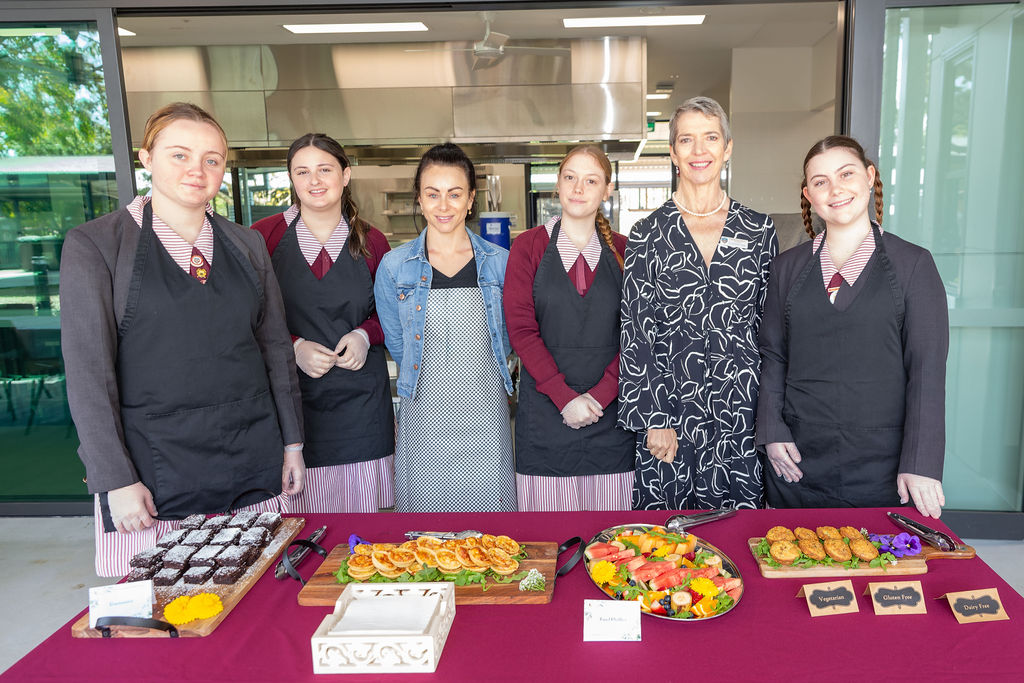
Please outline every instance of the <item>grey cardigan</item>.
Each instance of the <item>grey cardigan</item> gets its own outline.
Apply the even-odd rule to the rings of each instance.
[[[93,494],[112,490],[140,481],[124,442],[118,383],[115,368],[118,346],[117,329],[124,315],[141,229],[125,208],[76,227],[67,233],[63,247],[60,274],[61,336],[69,405],[80,439],[79,455],[86,468],[88,490]],[[286,324],[282,298],[262,235],[214,215],[215,227],[248,258],[259,279],[263,310],[254,333],[265,362],[284,444],[303,441],[301,403],[290,336]]]

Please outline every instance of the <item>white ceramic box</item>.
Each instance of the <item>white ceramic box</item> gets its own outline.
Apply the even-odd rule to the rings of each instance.
[[[347,585],[336,603],[335,611],[325,618],[311,639],[314,673],[422,673],[435,671],[455,615],[454,584],[447,582],[434,583],[351,583]]]

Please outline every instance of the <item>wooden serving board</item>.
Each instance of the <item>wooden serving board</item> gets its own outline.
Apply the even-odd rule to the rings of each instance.
[[[468,586],[455,586],[455,601],[456,605],[479,604],[545,604],[551,601],[555,584],[558,543],[550,542],[525,542],[527,557],[521,561],[519,571],[535,568],[544,575],[546,582],[545,591],[519,591],[518,582],[496,583],[488,578],[485,592],[479,584]],[[348,545],[342,544],[335,547],[298,594],[298,604],[305,606],[325,606],[334,607],[345,586],[337,581],[335,574],[340,567],[343,559],[348,556]]]
[[[768,565],[766,558],[757,555],[756,549],[763,538],[748,538],[748,546],[757,563],[761,574],[766,578],[840,577],[871,576],[891,576],[921,574],[927,573],[927,561],[937,559],[970,559],[976,556],[974,548],[966,545],[962,551],[942,551],[923,543],[921,553],[915,556],[897,559],[897,565],[887,565],[884,569],[880,567],[869,567],[867,563],[862,561],[857,569],[848,569],[838,565],[829,566],[819,565],[806,568],[787,566],[773,567]]]
[[[176,627],[180,637],[201,637],[209,635],[226,617],[247,592],[297,536],[305,524],[304,518],[285,517],[273,538],[257,560],[246,570],[235,584],[227,585],[214,584],[211,579],[201,585],[185,584],[180,580],[173,586],[156,586],[153,619],[162,620],[164,607],[174,599],[182,595],[194,595],[205,592],[215,594],[221,598],[224,609],[216,615],[207,619],[193,621]],[[111,637],[130,638],[158,637],[167,639],[168,633],[160,630],[125,626],[111,626]],[[79,638],[102,638],[102,633],[97,629],[89,628],[89,616],[88,612],[72,625],[72,636]]]

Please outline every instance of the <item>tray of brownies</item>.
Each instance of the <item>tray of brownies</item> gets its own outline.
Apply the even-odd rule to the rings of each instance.
[[[131,561],[132,568],[125,581],[153,580],[155,597],[153,619],[171,623],[181,637],[200,637],[209,635],[298,534],[306,522],[300,517],[283,518],[279,512],[242,512],[211,516],[193,515],[182,521],[181,529],[169,532],[159,539],[156,547],[137,554]],[[111,637],[168,637],[164,631],[139,627],[118,625],[110,627]],[[101,630],[89,627],[89,616],[87,612],[71,626],[73,637],[102,638]]]

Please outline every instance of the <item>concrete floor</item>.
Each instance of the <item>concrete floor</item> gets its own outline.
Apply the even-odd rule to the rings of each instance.
[[[0,604],[6,605],[5,613],[19,615],[18,629],[5,629],[4,638],[0,642],[0,673],[8,668],[86,606],[88,601],[88,588],[114,582],[94,575],[93,517],[66,517],[61,518],[0,518]],[[1019,593],[1024,594],[1024,541],[964,540]]]

